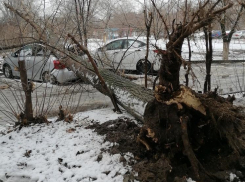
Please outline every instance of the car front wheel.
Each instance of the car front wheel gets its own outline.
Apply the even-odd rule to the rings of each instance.
[[[50,78],[50,83],[53,84],[58,84],[56,77],[53,75],[51,75]]]
[[[50,73],[47,71],[45,71],[42,75],[42,79],[44,83],[46,83],[50,81]]]
[[[12,70],[11,69],[9,65],[4,65],[3,68],[3,73],[6,78],[13,78]]]
[[[145,72],[145,59],[142,59],[138,61],[136,65],[136,69],[139,74],[144,74]],[[151,64],[147,59],[146,65],[147,63],[146,71],[148,74],[151,70]]]

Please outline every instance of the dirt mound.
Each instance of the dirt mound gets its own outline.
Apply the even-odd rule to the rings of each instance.
[[[105,135],[105,141],[116,142],[119,145],[113,145],[109,150],[110,153],[115,154],[122,154],[120,161],[127,165],[131,165],[138,174],[138,176],[125,177],[125,181],[132,181],[135,179],[139,181],[157,181],[161,182],[168,181],[175,181],[177,182],[184,181],[188,178],[194,178],[192,167],[184,151],[173,152],[171,148],[160,154],[158,150],[147,150],[145,146],[137,142],[137,137],[141,129],[133,120],[127,118],[123,118],[112,121],[109,121],[105,123],[101,124],[96,123],[88,127],[90,129],[95,129],[96,132],[101,135]],[[219,144],[210,142],[201,149],[195,152],[198,159],[204,168],[201,172],[202,177],[202,181],[206,182],[226,181],[230,181],[230,177],[234,181],[245,181],[244,175],[245,169],[245,157],[242,157],[231,151],[229,147],[224,143]],[[134,155],[129,160],[125,160],[124,156],[129,152]]]

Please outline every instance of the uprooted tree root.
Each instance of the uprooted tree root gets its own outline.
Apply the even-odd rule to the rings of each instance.
[[[228,100],[220,97],[215,93],[210,93],[205,95],[192,92],[188,94],[183,94],[187,97],[192,96],[193,103],[196,98],[205,109],[205,112],[198,111],[194,105],[186,106],[180,96],[178,99],[179,106],[176,100],[170,104],[161,102],[155,100],[148,104],[145,114],[145,122],[143,127],[139,127],[129,119],[125,118],[107,122],[102,124],[94,124],[88,128],[94,128],[99,134],[106,135],[105,140],[118,143],[118,145],[113,145],[108,151],[114,154],[118,153],[124,156],[129,152],[135,155],[126,164],[131,165],[138,174],[134,179],[147,182],[156,181],[162,182],[167,181],[184,182],[188,177],[198,181],[206,182],[229,181],[230,173],[236,174],[240,181],[245,181],[245,163],[243,134],[244,128],[244,116],[241,112],[241,108],[233,106]]]
[[[191,175],[194,179],[203,181],[218,180],[222,180],[216,173],[223,170],[230,170],[240,163],[240,157],[244,155],[245,147],[245,118],[240,108],[233,106],[231,98],[225,99],[219,96],[214,92],[206,94],[197,94],[186,87],[182,87],[179,92],[173,94],[173,97],[167,101],[162,100],[162,95],[156,95],[156,99],[150,103],[148,105],[145,111],[145,122],[137,139],[145,146],[147,150],[157,153],[162,153],[167,154],[169,161],[175,160],[174,158],[182,153],[187,158],[192,170],[192,174]],[[226,158],[232,158],[232,161],[220,160],[222,164],[217,164],[214,160],[211,168],[209,165],[211,164],[206,156],[212,156],[212,154],[219,155]]]

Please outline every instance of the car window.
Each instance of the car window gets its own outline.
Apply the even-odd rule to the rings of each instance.
[[[126,40],[127,43],[125,44],[127,49],[128,47],[132,48],[137,48],[142,47],[146,45],[145,43],[137,40]]]
[[[27,45],[25,46],[20,50],[16,52],[19,52],[18,56],[31,56],[32,54],[32,45]]]
[[[41,46],[42,45],[35,44],[32,49],[32,56],[44,56],[45,54],[45,47]]]
[[[116,40],[118,41],[114,41],[110,43],[107,45],[106,46],[106,50],[111,50],[122,49],[123,47],[123,40]]]

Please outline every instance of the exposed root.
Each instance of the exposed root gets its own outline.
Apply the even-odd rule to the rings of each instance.
[[[190,144],[188,134],[187,123],[189,120],[188,116],[182,116],[184,117],[180,117],[180,121],[182,130],[182,138],[184,146],[185,153],[187,156],[191,164],[196,178],[199,180],[200,178],[198,164],[199,163],[198,160],[195,155]]]
[[[238,153],[244,153],[245,145],[244,137],[245,131],[245,115],[240,112],[241,108],[232,105],[232,100],[233,102],[234,97],[232,97],[225,99],[218,96],[216,95],[208,94],[200,98],[202,102],[205,106],[207,109],[208,114],[210,118],[210,124],[213,129],[213,135],[217,135],[221,138],[226,138],[230,147],[235,151]]]
[[[197,157],[204,151],[210,155],[214,152],[220,153],[222,151],[224,156],[238,156],[232,159],[234,162],[227,165],[223,168],[227,169],[236,163],[240,156],[245,155],[245,117],[240,108],[233,106],[234,96],[223,98],[217,95],[217,92],[212,92],[205,94],[197,94],[187,87],[183,87],[177,92],[172,92],[170,96],[168,95],[172,87],[158,86],[155,92],[156,99],[148,104],[145,110],[144,117],[145,121],[137,140],[143,144],[148,150],[151,150],[155,153],[164,153],[169,156],[170,162],[175,155],[181,153],[185,154],[191,165],[194,175],[197,180],[207,178],[215,180],[215,174],[204,168],[203,161],[203,157],[201,160]],[[216,171],[219,165],[216,165]],[[202,160],[202,164],[198,162]]]
[[[149,142],[146,137],[148,134],[146,129],[142,128],[141,129],[139,135],[137,137],[137,142],[138,142],[144,145],[148,151],[151,150],[152,150],[152,149]]]

